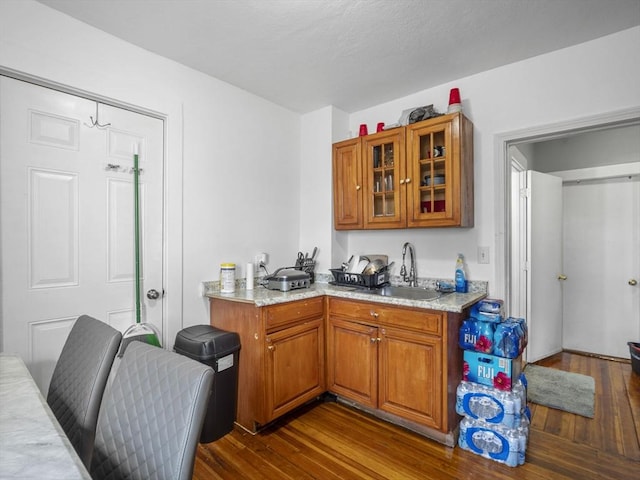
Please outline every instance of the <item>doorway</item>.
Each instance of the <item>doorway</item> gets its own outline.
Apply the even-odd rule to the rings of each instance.
[[[2,350],[20,353],[41,390],[46,393],[54,366],[74,320],[81,314],[88,314],[122,331],[135,322],[133,163],[133,152],[138,150],[140,162],[140,203],[142,290],[163,291],[164,120],[13,78],[0,76],[0,157],[2,206],[0,211],[2,296]],[[142,319],[164,331],[163,298],[153,299],[142,295]]]
[[[509,315],[526,317],[526,305],[541,299],[527,298],[527,284],[519,277],[518,266],[521,262],[521,248],[518,243],[520,235],[517,219],[519,214],[517,203],[512,196],[512,161],[511,148],[515,145],[526,152],[535,143],[557,141],[561,141],[577,134],[585,134],[617,128],[640,125],[640,112],[637,108],[626,111],[613,113],[566,123],[509,133],[496,137],[496,147],[501,152],[497,167],[503,179],[505,188],[499,196],[497,204],[498,232],[502,226],[504,235],[498,235],[498,241],[496,245],[497,257],[499,262],[503,259],[504,263],[498,265],[498,276],[504,273],[504,285],[498,280],[497,291],[503,291]],[[632,307],[627,317],[631,318],[633,329],[640,331],[640,315],[638,311],[638,288],[628,284],[627,291],[632,297],[631,303]],[[636,278],[640,273],[640,260],[636,258],[630,262]],[[588,165],[588,174],[602,174],[602,167]],[[625,169],[633,172],[637,168],[638,156],[636,151],[635,166]],[[535,328],[536,318],[527,318],[531,328]],[[617,172],[618,166],[608,165],[604,168]],[[630,244],[639,242],[637,236],[628,240]],[[546,171],[563,170],[557,166]],[[528,348],[525,352],[525,360],[530,361],[527,357]],[[531,168],[526,163],[525,159],[524,168]],[[630,281],[635,277],[631,276],[628,280]],[[595,301],[603,299],[599,296]],[[565,344],[563,348],[571,348]]]

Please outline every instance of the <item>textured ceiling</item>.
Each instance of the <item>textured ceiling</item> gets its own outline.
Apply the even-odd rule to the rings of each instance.
[[[304,113],[332,104],[348,113],[356,111],[460,78],[640,25],[640,0],[63,0],[39,0],[40,2],[138,46],[220,79],[297,112]]]

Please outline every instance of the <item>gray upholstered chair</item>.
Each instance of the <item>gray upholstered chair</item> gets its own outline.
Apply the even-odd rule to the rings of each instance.
[[[128,345],[112,383],[107,387],[98,420],[95,444],[90,471],[94,480],[108,479],[155,480],[191,480],[198,441],[205,416],[214,376],[213,369],[187,357],[136,341]]]
[[[85,466],[89,468],[99,409],[109,374],[121,340],[121,333],[108,325],[89,316],[83,315],[77,319],[68,336],[54,370],[47,396],[47,402]]]

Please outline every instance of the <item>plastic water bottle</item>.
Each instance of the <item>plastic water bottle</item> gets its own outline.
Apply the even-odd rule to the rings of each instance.
[[[464,267],[464,259],[463,254],[458,254],[455,270],[455,289],[457,293],[467,293],[468,289],[467,281],[465,272]]]

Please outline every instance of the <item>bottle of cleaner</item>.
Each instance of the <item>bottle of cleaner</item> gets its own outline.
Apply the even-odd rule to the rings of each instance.
[[[467,293],[468,289],[465,271],[464,268],[464,259],[463,254],[458,254],[455,270],[455,291],[459,293]]]

